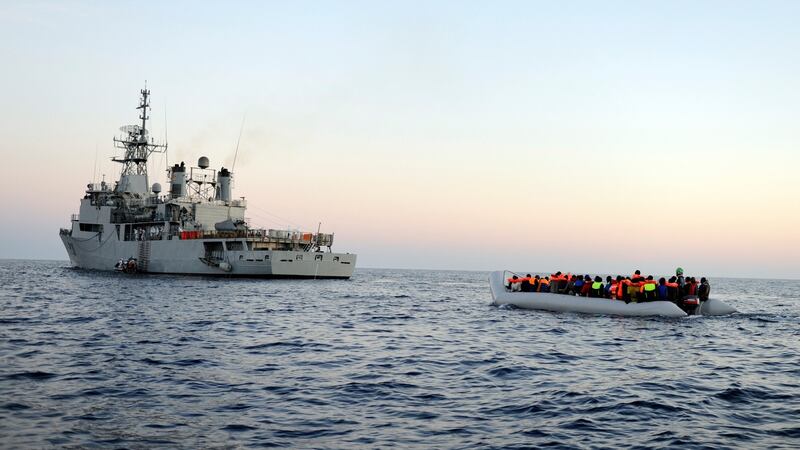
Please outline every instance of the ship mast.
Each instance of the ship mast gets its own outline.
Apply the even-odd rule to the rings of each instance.
[[[123,151],[123,158],[115,157],[111,159],[123,165],[120,179],[131,177],[144,177],[144,186],[147,186],[147,161],[150,154],[154,152],[161,152],[166,150],[167,144],[156,144],[150,139],[146,124],[149,117],[147,111],[150,106],[149,98],[150,92],[146,87],[140,91],[141,96],[139,105],[136,109],[142,110],[139,116],[142,125],[128,125],[120,128],[124,135],[119,138],[114,138],[115,146]]]

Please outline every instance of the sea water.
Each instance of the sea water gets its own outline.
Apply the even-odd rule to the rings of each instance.
[[[365,448],[563,447],[798,448],[800,442],[800,281],[712,279],[712,294],[741,311],[728,317],[632,318],[550,313],[492,306],[485,272],[358,269],[351,280],[250,280],[173,276],[145,276],[75,270],[65,262],[0,261],[0,446],[7,448],[76,447],[192,448],[222,447]]]

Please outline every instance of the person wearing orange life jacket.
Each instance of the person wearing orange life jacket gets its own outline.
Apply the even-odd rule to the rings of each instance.
[[[538,292],[549,292],[550,290],[550,282],[549,277],[545,277],[540,279],[540,291]]]
[[[657,296],[656,289],[657,289],[657,285],[652,275],[649,275],[646,280],[642,281],[640,289],[640,295],[644,302],[652,301],[656,300]]]
[[[630,297],[628,293],[628,288],[631,282],[629,277],[622,278],[622,276],[619,276],[620,280],[618,283],[618,288],[617,292],[616,297],[619,300],[625,301],[627,304],[630,300]]]
[[[523,292],[531,292],[532,288],[531,287],[531,274],[527,274],[526,277],[522,278],[522,280],[520,284],[520,291]]]
[[[558,281],[557,286],[556,293],[563,294],[565,294],[566,287],[568,283],[569,279],[569,275],[567,274],[561,274]],[[551,288],[551,292],[553,291]]]
[[[610,291],[610,296],[609,298],[617,300],[622,300],[621,290],[622,282],[625,279],[621,275],[617,275],[616,279],[612,280],[612,285]]]
[[[562,272],[558,271],[556,273],[550,274],[550,291],[553,293],[558,293],[559,284],[561,277]]]
[[[641,271],[637,269],[631,277],[632,280],[635,280],[636,278],[643,277],[641,274]]]
[[[507,279],[507,288],[511,290],[512,292],[517,291],[519,291],[519,278],[517,275],[513,275],[513,276]]]
[[[518,276],[514,275],[511,277],[507,278],[507,286],[515,282],[518,280]]]
[[[595,276],[594,281],[591,283],[590,288],[588,293],[588,297],[597,298],[603,298],[605,290],[602,282],[602,278],[599,276]]]
[[[635,303],[639,300],[639,295],[638,295],[642,285],[643,278],[639,276],[632,279],[628,286],[627,290],[630,301]]]
[[[532,283],[532,292],[538,292],[540,283],[540,277],[538,274],[534,276]]]
[[[667,291],[667,300],[672,302],[678,304],[680,297],[681,299],[680,290],[680,286],[677,282],[677,276],[672,276],[665,284]]]

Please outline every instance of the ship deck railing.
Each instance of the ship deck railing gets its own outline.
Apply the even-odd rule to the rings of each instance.
[[[280,236],[270,236],[267,230],[259,229],[249,229],[247,230],[233,230],[229,231],[209,230],[203,230],[183,231],[179,232],[178,237],[183,240],[194,239],[239,239],[243,238],[253,242],[278,243],[287,243],[305,245],[316,244],[322,246],[330,246],[332,243],[332,235],[308,233],[293,233],[286,237]]]

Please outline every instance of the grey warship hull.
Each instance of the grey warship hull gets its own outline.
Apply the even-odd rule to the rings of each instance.
[[[352,276],[356,262],[356,255],[344,253],[279,250],[228,250],[229,247],[246,249],[253,244],[246,239],[208,240],[183,240],[119,241],[113,236],[101,236],[79,239],[62,232],[61,237],[72,265],[78,268],[109,271],[114,269],[119,260],[137,259],[137,271],[142,273],[265,278],[287,278],[346,279]],[[223,253],[216,257],[210,256],[206,250],[208,243],[222,248]]]

